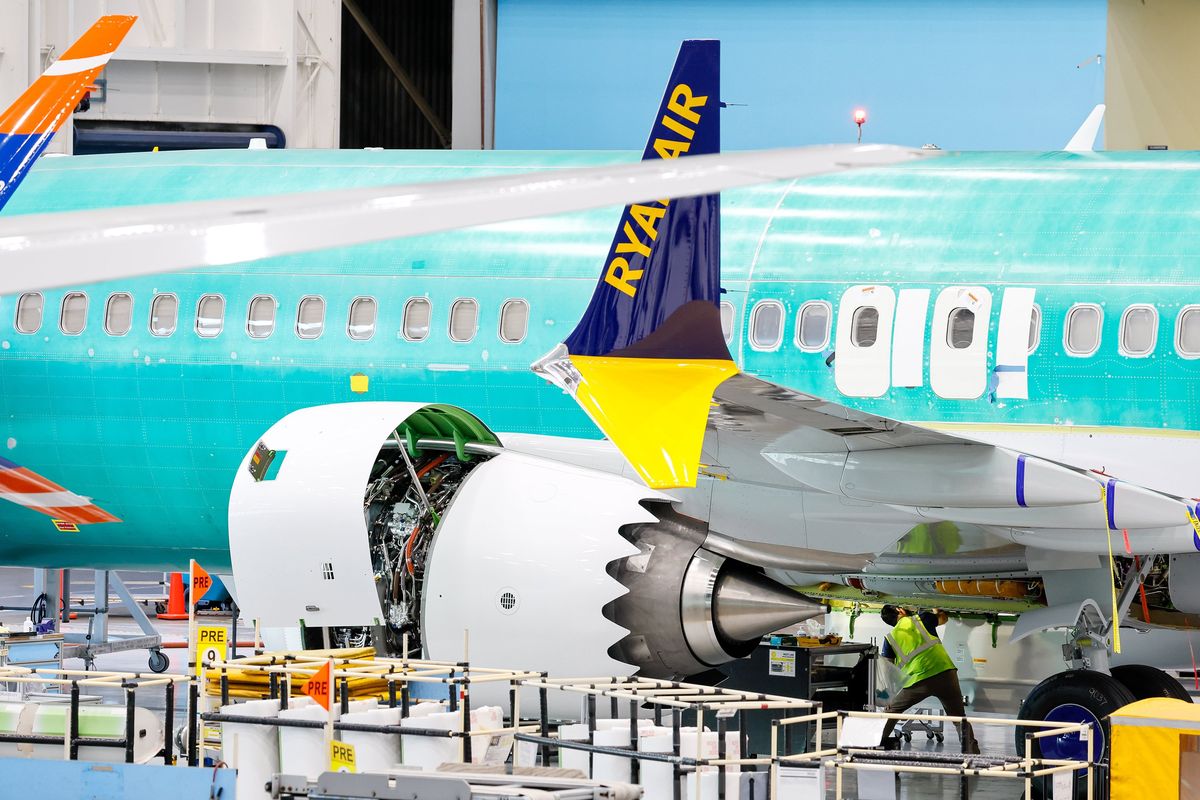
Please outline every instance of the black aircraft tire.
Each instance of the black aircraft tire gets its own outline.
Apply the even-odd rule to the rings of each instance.
[[[1033,688],[1021,706],[1018,717],[1023,719],[1064,722],[1092,721],[1094,735],[1100,737],[1098,746],[1094,741],[1092,751],[1097,760],[1107,760],[1109,751],[1109,736],[1108,715],[1137,700],[1134,694],[1115,678],[1107,674],[1089,670],[1069,670],[1049,677]],[[1088,753],[1077,735],[1036,740],[1032,744],[1033,757],[1086,759]],[[1017,755],[1025,754],[1025,734],[1037,732],[1036,728],[1016,727],[1015,732]],[[1086,777],[1077,772],[1076,798],[1086,795]],[[1035,797],[1044,795],[1035,781]]]
[[[1179,681],[1162,670],[1149,665],[1131,664],[1111,668],[1112,676],[1123,684],[1137,700],[1161,697],[1173,698],[1191,703],[1193,701],[1191,696]]]

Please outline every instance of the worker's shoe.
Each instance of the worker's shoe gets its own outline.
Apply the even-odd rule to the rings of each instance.
[[[882,742],[882,749],[886,751],[896,751],[901,749],[901,743],[899,738],[894,736],[890,736]]]

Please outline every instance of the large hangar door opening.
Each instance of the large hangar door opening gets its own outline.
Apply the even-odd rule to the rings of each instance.
[[[342,41],[341,142],[343,148],[377,147],[407,149],[448,149],[451,120],[453,18],[453,4],[447,0],[432,3],[415,0],[348,0],[343,4]]]

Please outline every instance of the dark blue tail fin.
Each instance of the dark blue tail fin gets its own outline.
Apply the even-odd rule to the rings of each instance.
[[[536,372],[569,392],[651,487],[694,486],[711,398],[716,386],[737,372],[722,335],[719,307],[720,279],[720,195],[713,195],[652,201],[625,207],[592,297],[582,319],[564,343],[533,366]],[[643,157],[667,159],[719,152],[719,41],[684,41],[662,100]]]
[[[572,355],[596,356],[607,355],[728,358],[719,322],[720,244],[720,207],[719,194],[627,205],[620,220],[589,307],[564,344]],[[688,40],[682,44],[643,154],[643,159],[664,159],[720,152],[720,42],[715,40]],[[716,321],[716,337],[678,336],[679,320],[670,320],[674,312],[684,312],[684,318],[694,317],[698,309],[684,309],[695,301],[711,308],[711,315],[698,311]]]

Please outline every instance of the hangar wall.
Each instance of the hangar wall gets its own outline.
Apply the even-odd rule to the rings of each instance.
[[[274,125],[283,130],[291,147],[334,147],[338,146],[341,0],[52,0],[0,0],[0,102],[5,106],[101,14],[137,14],[140,18],[102,76],[105,91],[94,93],[92,108],[77,119],[201,124]],[[51,151],[66,152],[71,143],[70,120],[51,145]]]
[[[1106,88],[1107,122],[1105,145],[1107,149],[1142,149],[1154,145],[1166,145],[1173,150],[1200,150],[1200,52],[1194,43],[1200,27],[1200,4],[1192,0],[1110,0],[1108,31],[1108,80]]]
[[[901,3],[872,0],[834,2],[767,0],[733,3],[722,0],[594,0],[585,4],[552,0],[498,0],[495,146],[499,148],[641,148],[649,119],[682,38],[721,38],[723,42],[723,101],[746,104],[723,115],[724,140],[729,149],[852,141],[855,134],[850,112],[859,104],[870,110],[864,140],[912,144],[933,143],[955,149],[1060,149],[1104,95],[1103,67],[1095,62],[1105,48],[1106,0],[911,0]],[[647,110],[629,117],[628,109]]]

